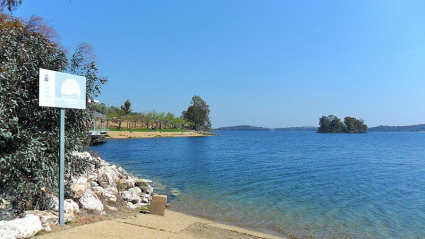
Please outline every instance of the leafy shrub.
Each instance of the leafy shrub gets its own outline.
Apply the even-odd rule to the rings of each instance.
[[[20,210],[33,209],[45,209],[50,203],[51,195],[58,195],[59,179],[59,108],[38,107],[39,81],[39,68],[41,68],[81,75],[87,77],[87,102],[92,102],[93,97],[100,93],[100,86],[105,83],[108,79],[99,77],[91,47],[86,44],[80,45],[69,60],[53,29],[44,24],[41,18],[33,17],[27,21],[4,14],[0,12],[0,193],[6,194],[11,198],[13,207]],[[90,162],[85,161],[72,155],[72,151],[80,151],[87,146],[86,129],[91,117],[86,110],[66,109],[65,140],[65,172],[66,182],[70,179],[71,175],[77,175],[84,172]]]

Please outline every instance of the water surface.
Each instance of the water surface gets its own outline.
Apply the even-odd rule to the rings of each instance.
[[[133,174],[155,180],[156,192],[169,194],[171,207],[175,210],[257,229],[271,231],[285,235],[290,234],[302,238],[306,237],[323,238],[425,238],[425,164],[424,153],[425,133],[380,133],[376,132],[364,134],[319,134],[312,132],[220,132],[218,137],[198,137],[110,140],[106,144],[91,147],[106,160],[121,165]]]

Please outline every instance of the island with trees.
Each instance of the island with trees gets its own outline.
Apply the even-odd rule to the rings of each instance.
[[[384,126],[382,125],[374,127],[369,128],[369,131],[378,132],[416,132],[425,131],[425,124],[416,124],[418,125],[399,126]]]
[[[318,133],[365,133],[369,130],[367,126],[362,119],[357,119],[353,117],[348,116],[344,118],[344,122],[340,122],[342,121],[337,117],[333,115],[328,115],[330,116],[322,116],[319,120],[319,127],[317,130]]]
[[[240,125],[236,126],[233,126],[221,127],[214,130],[221,131],[270,131],[270,129],[269,128],[253,126],[249,125]]]

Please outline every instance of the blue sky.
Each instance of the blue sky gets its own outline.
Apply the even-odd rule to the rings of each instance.
[[[24,0],[22,6],[14,12],[15,16],[28,17],[33,14],[44,18],[59,32],[63,46],[71,52],[81,42],[90,43],[95,49],[99,62],[100,74],[109,78],[109,82],[103,88],[99,100],[107,105],[120,106],[126,99],[130,99],[134,111],[169,111],[178,114],[187,108],[193,95],[200,95],[210,106],[213,127],[247,124],[269,127],[315,126],[322,115],[333,114],[341,118],[348,116],[363,118],[368,126],[385,125],[405,125],[425,123],[425,1],[394,1],[388,0],[366,1],[292,1],[204,0],[184,1],[153,1],[71,0]]]

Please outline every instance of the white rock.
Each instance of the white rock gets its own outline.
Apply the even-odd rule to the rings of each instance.
[[[37,233],[42,230],[42,224],[38,216],[34,215],[26,215],[25,217],[9,221],[0,221],[0,238],[4,239],[27,238],[34,236]]]
[[[117,200],[117,199],[116,195],[108,193],[108,191],[104,191],[103,193],[103,197],[109,202],[114,202],[114,204]]]
[[[117,193],[118,195],[118,191],[117,187],[109,187],[104,189],[107,193],[116,195]]]
[[[117,171],[118,171],[120,179],[121,178],[125,178],[129,175],[128,174],[122,167],[119,167]]]
[[[84,194],[79,200],[79,201],[84,209],[86,209],[90,211],[94,211],[100,213],[104,208],[102,203],[96,195],[91,190],[87,190]]]
[[[151,196],[148,194],[144,195],[142,198],[142,202],[145,203],[150,203],[148,202],[152,200],[152,196]]]
[[[137,195],[138,196],[140,196],[142,194],[142,190],[138,187],[133,187],[135,188],[131,188],[127,191],[129,191]]]
[[[90,189],[90,183],[86,181],[85,183],[73,183],[70,187],[70,192],[72,197],[77,199],[82,197],[82,196],[86,191]]]
[[[75,178],[72,179],[74,185],[76,182],[77,184],[80,183],[87,183],[87,177],[83,176],[79,176],[81,177]]]
[[[126,189],[135,187],[136,179],[131,177],[128,177],[125,181],[122,179],[121,179],[123,182],[123,184]]]
[[[71,199],[66,199],[64,202],[64,212],[70,214],[70,215],[74,215],[76,213],[80,211],[79,205]]]
[[[103,195],[104,189],[103,187],[97,186],[98,187],[93,187],[92,190],[94,193],[100,196],[101,195]]]
[[[74,156],[77,156],[81,158],[91,158],[91,155],[87,152],[79,152],[76,151],[72,152],[73,157]]]
[[[58,225],[59,219],[58,215],[50,211],[45,211],[34,210],[30,211],[25,211],[25,214],[28,215],[33,215],[38,216],[42,224],[42,230],[45,231],[51,231],[51,225]]]
[[[133,191],[129,192],[131,191],[123,191],[125,192],[121,192],[120,194],[123,200],[129,202],[135,203],[139,203],[141,200],[141,199],[138,194]]]
[[[94,172],[87,174],[87,180],[91,182],[96,182],[98,178],[98,174]]]
[[[131,202],[127,202],[126,207],[132,209],[138,208]]]
[[[108,201],[110,202],[114,202],[114,204],[117,200],[118,189],[111,187],[107,189],[102,188],[102,187],[99,186],[97,187],[92,188],[94,192],[97,196],[100,196],[104,198]]]
[[[99,184],[97,182],[93,181],[92,182],[91,180],[90,185],[92,188],[97,187],[99,187]]]
[[[110,168],[108,167],[102,167],[104,168],[100,168],[99,171],[97,180],[100,185],[101,186],[105,188],[113,186],[115,186],[115,182],[119,180],[118,173]]]

